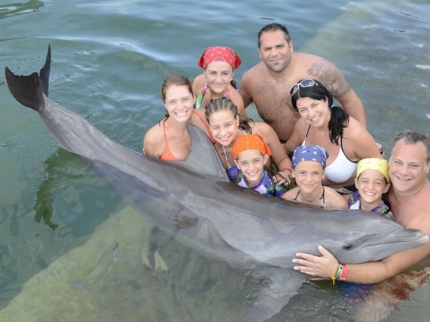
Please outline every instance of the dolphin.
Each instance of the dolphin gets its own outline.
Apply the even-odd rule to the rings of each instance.
[[[298,291],[301,285],[309,277],[294,270],[292,261],[297,251],[318,254],[317,245],[323,245],[341,262],[352,264],[380,260],[398,251],[420,246],[427,242],[428,238],[424,231],[404,228],[398,224],[381,216],[365,212],[344,210],[330,211],[260,195],[249,189],[244,189],[230,182],[213,146],[205,134],[193,125],[188,126],[192,144],[190,154],[186,161],[174,163],[151,159],[111,140],[82,117],[57,104],[48,97],[51,50],[49,45],[45,64],[40,72],[25,76],[14,75],[6,66],[5,77],[8,88],[18,102],[37,111],[48,129],[60,146],[71,153],[108,181],[124,199],[158,228],[186,246],[207,257],[229,262],[233,267],[247,269],[251,266],[255,272],[269,280],[254,297],[242,321],[257,322],[266,320],[277,314]]]

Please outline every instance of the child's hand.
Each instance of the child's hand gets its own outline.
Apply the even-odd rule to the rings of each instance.
[[[282,184],[287,187],[288,187],[292,179],[291,174],[288,170],[283,171],[285,172],[277,172],[272,178],[274,184],[280,185]]]

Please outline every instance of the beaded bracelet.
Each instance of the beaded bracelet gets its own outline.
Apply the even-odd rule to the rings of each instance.
[[[331,278],[333,282],[333,285],[335,285],[335,282],[337,278],[337,274],[340,266],[340,264],[338,264]]]
[[[333,285],[335,285],[335,281],[338,280],[345,281],[347,277],[348,273],[348,266],[345,264],[338,264],[337,268],[336,269],[331,278],[333,281]]]

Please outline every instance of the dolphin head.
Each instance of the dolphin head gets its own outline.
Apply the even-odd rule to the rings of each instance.
[[[297,252],[302,252],[320,256],[317,246],[321,245],[333,254],[339,262],[353,264],[380,260],[394,253],[423,245],[429,240],[426,234],[423,230],[408,229],[387,218],[377,214],[355,210],[343,210],[329,211],[307,205],[281,201],[275,206],[272,200],[272,208],[265,216],[266,222],[265,226],[261,225],[252,230],[252,235],[247,234],[247,229],[243,229],[243,243],[237,248],[244,249],[249,254],[261,262],[277,266],[293,268],[292,260]],[[269,201],[260,200],[259,204],[253,204],[254,211],[261,205],[268,207]],[[243,216],[242,225],[248,228],[252,223]],[[259,240],[253,244],[251,240]]]
[[[424,231],[420,230],[405,228],[395,222],[377,214],[360,212],[361,211],[338,211],[343,214],[337,221],[344,229],[343,233],[337,226],[337,231],[332,236],[338,236],[337,240],[331,239],[322,240],[321,245],[329,250],[337,258],[339,262],[352,264],[380,260],[394,253],[411,248],[420,246],[424,244],[428,241],[428,237]]]

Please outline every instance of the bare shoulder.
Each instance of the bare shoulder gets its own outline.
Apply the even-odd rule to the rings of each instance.
[[[201,74],[197,76],[196,76],[193,82],[192,86],[195,97],[196,96],[200,93],[203,88],[205,84],[204,76],[205,75]]]
[[[430,182],[427,180],[423,187],[419,192],[412,196],[408,197],[408,199],[399,200],[394,197],[394,193],[390,190],[390,196],[389,200],[392,205],[394,214],[397,222],[403,226],[407,228],[418,229],[424,229],[430,237],[430,203],[428,197],[430,194]]]
[[[143,143],[143,147],[145,151],[145,155],[146,155],[153,157],[158,156],[160,155],[156,152],[159,150],[163,151],[164,147],[164,134],[160,125],[162,123],[157,123],[157,124],[153,126],[150,130],[148,130],[144,137]]]
[[[299,189],[300,188],[296,187],[290,190],[289,190],[282,195],[281,198],[287,200],[291,201],[295,200],[296,197],[299,190]]]
[[[344,137],[346,140],[351,142],[358,147],[368,146],[372,146],[376,145],[375,139],[373,137],[368,131],[365,126],[358,121],[354,118],[350,116],[348,126],[344,130]]]
[[[320,81],[329,91],[335,98],[342,97],[351,90],[345,78],[341,72],[334,64],[327,60],[321,57],[314,55],[302,53],[298,53],[297,58],[302,66],[306,66],[309,77],[314,78]]]
[[[296,123],[294,128],[294,132],[293,133],[302,140],[304,140],[307,131],[310,126],[310,125],[306,123],[303,118],[300,118]]]
[[[251,87],[255,85],[257,79],[261,79],[264,70],[262,61],[244,73],[241,79],[240,86],[240,88],[249,89],[249,87]]]
[[[244,73],[241,79],[239,89],[239,93],[243,100],[244,108],[248,106],[256,99],[256,95],[257,79],[262,78],[258,75],[262,73],[261,68],[261,62]]]
[[[352,117],[349,117],[349,125],[345,128],[343,137],[344,139],[344,151],[348,158],[353,161],[357,161],[364,158],[380,158],[382,157],[379,151],[379,149],[374,138],[373,137],[362,124]]]
[[[335,190],[332,188],[325,186],[327,187],[324,187],[328,203],[328,208],[331,209],[347,209],[348,207],[347,201]]]
[[[251,127],[253,128],[253,133],[256,133],[263,137],[275,137],[279,140],[276,133],[272,127],[266,123],[264,122],[255,122],[253,126],[251,123]]]
[[[349,118],[348,125],[345,129],[345,136],[353,138],[360,139],[356,137],[358,136],[356,135],[364,134],[368,134],[368,132],[366,128],[358,121],[354,118],[350,116]]]
[[[231,88],[229,92],[229,96],[228,96],[233,103],[237,106],[239,114],[243,116],[245,116],[244,100],[243,99],[239,92],[232,88]]]

